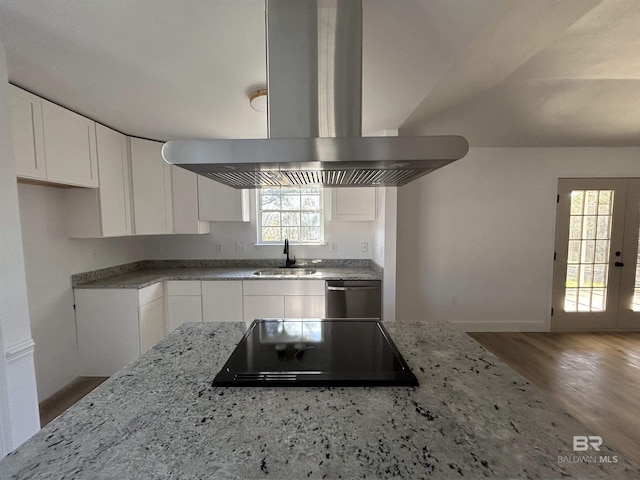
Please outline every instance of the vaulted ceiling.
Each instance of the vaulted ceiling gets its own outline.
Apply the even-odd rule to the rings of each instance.
[[[640,1],[628,0],[363,0],[363,135],[374,135],[399,128],[402,134],[463,134],[473,146],[640,145]],[[0,0],[0,37],[5,46],[10,82],[128,134],[163,140],[182,138],[248,138],[266,136],[266,115],[250,109],[247,94],[266,82],[264,0]]]

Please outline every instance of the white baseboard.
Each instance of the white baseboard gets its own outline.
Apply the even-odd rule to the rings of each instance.
[[[550,330],[546,323],[534,322],[502,322],[498,321],[492,322],[483,322],[461,321],[459,322],[451,322],[452,325],[465,332],[546,332]]]

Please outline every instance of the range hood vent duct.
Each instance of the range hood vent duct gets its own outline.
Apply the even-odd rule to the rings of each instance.
[[[266,0],[268,120],[269,139],[234,139],[170,141],[164,145],[162,153],[166,161],[236,188],[251,188],[298,185],[349,186],[399,186],[461,158],[468,152],[468,142],[461,136],[385,137],[361,137],[362,19],[362,0]]]

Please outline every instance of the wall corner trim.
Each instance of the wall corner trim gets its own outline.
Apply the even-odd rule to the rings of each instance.
[[[33,354],[35,343],[31,337],[25,340],[11,346],[6,349],[5,356],[8,364],[14,363],[16,361],[22,358]]]

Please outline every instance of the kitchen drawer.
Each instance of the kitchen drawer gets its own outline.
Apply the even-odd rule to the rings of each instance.
[[[245,280],[243,283],[243,294],[255,296],[262,295],[272,296],[273,295],[315,295],[324,296],[325,282],[322,280]]]
[[[169,296],[174,295],[197,296],[201,296],[201,281],[166,281],[166,294]]]
[[[163,297],[164,293],[164,287],[162,282],[157,283],[141,289],[138,291],[139,305],[142,306],[150,302],[159,298]]]

